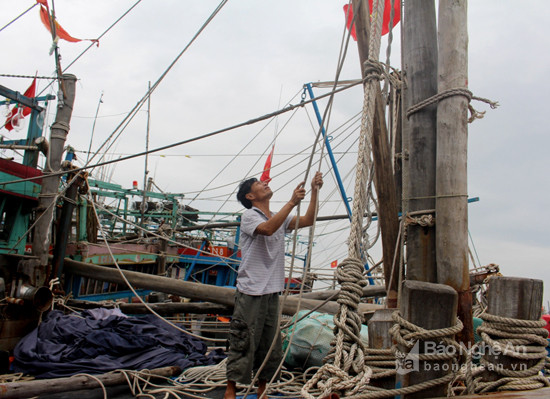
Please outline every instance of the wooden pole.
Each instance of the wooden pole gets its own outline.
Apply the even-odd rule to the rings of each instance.
[[[429,330],[440,329],[455,325],[457,306],[457,294],[455,290],[446,285],[409,280],[405,280],[403,284],[401,295],[400,312],[404,319],[422,328]],[[397,374],[397,381],[402,387],[406,387],[442,377],[450,372],[450,362],[440,363],[440,367],[435,367],[435,362],[419,361],[418,369],[405,374]],[[447,383],[436,387],[409,395],[403,395],[404,399],[416,398],[445,397],[447,393]],[[418,349],[420,354],[425,353],[426,343],[435,343],[427,340],[419,343]]]
[[[397,264],[392,268],[394,257],[399,260],[399,254],[395,255],[396,243],[399,232],[398,207],[389,140],[385,120],[384,106],[379,85],[377,86],[375,114],[374,116],[372,146],[375,176],[374,180],[378,201],[379,222],[381,230],[384,274],[387,293],[387,306],[393,308],[397,306],[397,294],[399,277],[399,268]],[[368,5],[366,1],[353,0],[353,9],[357,10],[355,23],[362,74],[364,78],[363,66],[368,57],[369,36],[368,32],[370,19]],[[400,247],[396,246],[398,251]]]
[[[235,290],[231,288],[189,282],[171,278],[136,272],[130,271],[123,271],[124,275],[134,288],[143,288],[170,294],[174,294],[196,300],[206,301],[229,306],[234,306],[234,300]],[[126,284],[118,269],[94,265],[65,258],[64,267],[65,273],[78,275],[92,279],[120,284]],[[311,310],[316,308],[320,312],[334,314],[338,313],[339,305],[334,302],[325,303],[316,300],[287,297],[282,306],[283,314],[292,315],[303,309]],[[358,313],[365,314],[382,308],[382,305],[366,304],[359,304]]]
[[[312,299],[319,300],[324,300],[328,299],[336,301],[339,295],[340,290],[325,290],[321,291],[317,291],[306,293],[301,294],[302,298]],[[386,295],[386,290],[384,286],[380,285],[368,285],[362,288],[362,298],[369,297],[382,297]]]
[[[395,322],[393,321],[392,314],[398,309],[382,309],[374,312],[374,314],[367,323],[368,329],[368,347],[374,349],[387,349],[391,348],[393,343],[389,331]],[[371,380],[372,385],[384,389],[391,389],[395,388],[395,376]],[[368,365],[369,358],[367,357],[366,361]],[[395,369],[395,365],[391,368]]]
[[[402,20],[404,32],[403,55],[403,63],[404,77],[406,85],[403,98],[405,110],[430,97],[437,93],[437,42],[435,8],[434,0],[405,0],[404,15]],[[435,209],[436,109],[437,105],[431,105],[412,114],[404,125],[408,131],[405,135],[408,139],[408,181],[403,188],[405,200],[409,204],[404,206],[409,212]],[[407,279],[431,282],[436,282],[435,237],[435,228],[430,226],[425,227],[413,224],[407,227]]]
[[[72,216],[76,205],[77,192],[84,182],[84,178],[80,175],[75,176],[73,173],[69,173],[66,179],[70,182],[70,186],[66,189],[65,198],[57,226],[55,245],[53,249],[52,271],[49,278],[53,279],[61,276],[63,269],[63,262],[65,255],[67,245],[71,231]]]
[[[36,380],[17,382],[13,382],[0,384],[0,396],[4,399],[12,399],[36,397],[49,394],[97,388],[104,386],[111,386],[127,384],[127,378],[121,373],[117,372],[105,373],[107,374],[96,375],[92,378],[84,375],[63,378]],[[142,370],[143,377],[151,376],[153,381],[157,377],[171,377],[181,373],[181,369],[177,367],[171,366],[149,370]]]
[[[208,302],[169,302],[167,303],[149,303],[148,305],[156,312],[161,315],[168,315],[188,313],[197,314],[205,314],[228,315],[232,315],[232,307],[225,305],[221,305]],[[67,306],[79,309],[88,309],[101,308],[112,309],[118,307],[124,314],[149,314],[150,312],[142,303],[115,303],[108,304],[90,301],[76,300],[67,300]]]
[[[543,299],[543,280],[509,277],[492,277],[489,281],[487,298],[488,302],[487,313],[497,316],[525,320],[540,320],[541,316]],[[521,360],[501,354],[495,354],[487,351],[483,355],[488,361],[500,368],[519,371],[526,369],[536,364],[538,360]],[[489,370],[483,376],[484,381],[494,381],[501,378],[497,372],[493,370]]]
[[[460,94],[440,100],[437,107],[436,207],[437,224],[436,233],[436,249],[437,279],[439,283],[450,285],[457,291],[459,296],[458,315],[464,325],[464,330],[457,335],[459,342],[473,343],[473,330],[472,299],[469,280],[468,234],[467,191],[467,147],[468,125],[468,99]],[[439,44],[438,81],[439,93],[456,88],[467,89],[468,79],[468,67],[467,0],[439,0],[439,24],[438,40]]]
[[[33,233],[32,254],[39,258],[39,264],[36,270],[36,275],[35,279],[32,283],[38,286],[44,285],[50,273],[48,269],[48,259],[49,249],[51,241],[50,232],[54,216],[56,196],[59,190],[59,186],[60,176],[48,176],[51,174],[61,171],[61,159],[66,139],[70,128],[69,123],[71,118],[75,97],[76,77],[71,74],[64,74],[60,83],[64,88],[64,95],[63,102],[59,102],[55,121],[51,127],[50,144],[50,149],[48,158],[43,171],[42,187],[38,207],[36,211],[36,216],[38,220]]]

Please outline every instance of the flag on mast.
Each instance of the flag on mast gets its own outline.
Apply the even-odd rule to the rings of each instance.
[[[52,33],[52,19],[55,30],[55,34],[57,38],[65,40],[71,42],[79,42],[83,40],[88,40],[94,42],[99,46],[99,41],[96,39],[79,39],[72,36],[56,21],[52,17],[50,14],[49,8],[47,0],[36,0],[37,3],[40,4],[40,17],[42,22],[49,32]]]
[[[20,104],[16,104],[11,110],[8,115],[4,126],[9,132],[19,125],[19,121],[23,118],[31,113],[31,108],[26,106],[22,108]],[[25,97],[31,98],[35,97],[36,87],[36,76],[30,85],[24,93]]]

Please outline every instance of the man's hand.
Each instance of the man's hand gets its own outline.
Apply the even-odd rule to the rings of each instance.
[[[296,206],[301,202],[301,200],[305,198],[306,191],[304,187],[305,183],[303,180],[296,188],[294,191],[292,196],[289,202],[291,205]]]
[[[316,172],[316,173],[312,180],[311,184],[312,190],[317,190],[321,188],[323,184],[322,173],[320,172]]]

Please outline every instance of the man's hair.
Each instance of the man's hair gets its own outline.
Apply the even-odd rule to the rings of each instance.
[[[246,198],[246,196],[251,190],[252,185],[259,180],[256,178],[251,178],[241,182],[237,193],[237,198],[245,208],[249,209],[253,206],[250,200]]]

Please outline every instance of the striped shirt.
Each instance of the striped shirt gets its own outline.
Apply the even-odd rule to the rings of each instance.
[[[239,267],[237,281],[237,290],[242,293],[250,295],[262,295],[284,291],[284,267],[285,261],[284,242],[285,234],[293,216],[288,216],[281,227],[271,236],[260,235],[255,233],[257,226],[268,220],[267,216],[255,206],[243,213],[241,219],[240,248],[241,246],[242,259]]]

